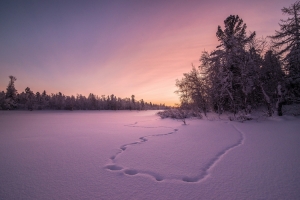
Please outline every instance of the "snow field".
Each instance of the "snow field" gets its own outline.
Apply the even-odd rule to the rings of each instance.
[[[182,122],[168,119],[161,120],[156,116],[154,111],[116,111],[77,111],[73,112],[59,111],[43,111],[39,112],[15,111],[0,111],[0,199],[300,199],[300,193],[300,147],[300,119],[292,116],[274,117],[261,122],[252,121],[241,123],[225,121],[187,120],[188,125],[184,126]]]

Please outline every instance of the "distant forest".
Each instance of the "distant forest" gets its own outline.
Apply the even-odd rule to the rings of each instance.
[[[272,116],[276,111],[278,115],[282,115],[282,106],[289,104],[300,103],[300,1],[298,1],[288,7],[284,7],[281,12],[288,18],[284,20],[280,20],[279,25],[280,30],[276,31],[274,35],[266,38],[257,38],[256,33],[247,31],[247,26],[238,15],[231,15],[224,20],[224,28],[218,26],[216,34],[219,43],[215,50],[211,52],[204,51],[200,58],[200,66],[196,67],[193,66],[191,71],[184,74],[183,78],[175,82],[178,89],[176,92],[179,95],[181,104],[179,110],[161,112],[162,117],[184,118],[188,116],[189,111],[205,114],[211,111],[221,114],[226,111],[234,114],[234,116],[246,116],[250,114],[252,109],[265,108],[266,115]]]
[[[19,94],[15,88],[14,83],[17,79],[13,76],[9,76],[9,83],[6,90],[6,94],[4,91],[0,92],[0,109],[5,110],[60,110],[153,110],[166,109],[167,107],[163,104],[155,104],[144,102],[143,98],[137,102],[134,95],[131,96],[131,98],[126,98],[122,99],[117,97],[114,95],[107,96],[103,95],[100,97],[91,93],[86,97],[82,95],[73,96],[66,96],[60,92],[56,94],[48,95],[45,90],[41,93],[37,92],[35,93],[28,87],[22,92]]]

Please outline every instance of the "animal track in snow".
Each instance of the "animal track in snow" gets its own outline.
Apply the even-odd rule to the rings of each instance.
[[[115,165],[107,165],[106,168],[113,171],[116,170],[122,170],[123,168],[119,166]]]
[[[209,172],[217,163],[218,162],[231,150],[243,144],[245,139],[245,137],[244,133],[237,128],[237,127],[232,124],[231,124],[233,128],[239,132],[241,137],[238,141],[238,142],[234,144],[229,146],[218,153],[217,152],[216,156],[207,163],[202,170],[203,170],[203,172],[197,176],[193,177],[184,177],[182,180],[186,182],[198,182],[204,180],[209,174]]]
[[[121,172],[126,175],[132,176],[141,175],[146,176],[152,178],[157,181],[166,181],[170,180],[175,181],[181,181],[189,183],[192,183],[204,181],[210,174],[210,172],[223,157],[230,151],[239,146],[243,144],[245,139],[244,133],[240,131],[237,127],[230,123],[229,124],[239,133],[240,137],[238,141],[224,148],[220,151],[203,166],[199,170],[199,174],[192,176],[180,176],[166,177],[153,171],[129,168],[127,169],[116,164],[116,160],[121,154],[125,152],[128,147],[147,142],[151,137],[163,136],[170,135],[175,133],[179,130],[171,128],[173,127],[161,126],[152,127],[148,126],[137,126],[138,122],[130,125],[125,125],[129,127],[150,128],[164,128],[173,129],[173,131],[171,132],[160,134],[154,134],[146,136],[140,137],[138,141],[122,145],[119,150],[116,154],[110,157],[111,163],[104,167],[111,171],[117,171]]]
[[[174,129],[171,127],[161,126],[153,127],[141,126],[137,126],[135,125],[139,122],[135,122],[134,124],[130,125],[126,125],[124,126],[133,127],[150,128],[164,128],[173,129],[173,131],[168,133],[159,134],[155,134],[141,137],[138,139],[141,141],[138,141],[122,145],[119,149],[119,151],[114,155],[110,157],[110,159],[114,164],[114,162],[119,155],[124,152],[127,148],[127,147],[143,143],[148,141],[148,139],[146,138],[152,137],[163,136],[172,134],[178,131],[178,129]]]

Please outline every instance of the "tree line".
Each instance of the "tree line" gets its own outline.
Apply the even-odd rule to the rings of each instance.
[[[6,94],[4,91],[0,92],[0,109],[5,110],[34,110],[155,110],[164,109],[167,107],[163,104],[158,104],[148,103],[143,100],[136,100],[134,95],[131,96],[131,98],[120,98],[114,95],[107,96],[103,95],[99,97],[99,96],[90,93],[88,97],[79,94],[75,96],[67,96],[61,93],[52,94],[48,95],[45,90],[42,93],[38,92],[34,93],[28,86],[23,92],[19,93],[16,91],[14,84],[17,79],[13,76],[9,76],[9,83],[6,90]]]
[[[238,15],[231,15],[224,20],[224,29],[219,25],[216,34],[219,44],[212,52],[203,51],[198,68],[193,66],[191,71],[183,74],[183,78],[175,81],[178,89],[176,92],[180,98],[180,109],[188,109],[197,110],[205,114],[209,111],[213,111],[220,114],[225,111],[229,111],[235,115],[238,114],[248,115],[252,110],[263,106],[268,116],[272,116],[277,109],[278,115],[282,115],[282,106],[286,104],[300,103],[300,0],[287,7],[282,8],[282,13],[289,17],[285,20],[281,20],[279,24],[280,30],[276,31],[274,35],[266,38],[257,38],[255,32],[246,33],[247,26]]]

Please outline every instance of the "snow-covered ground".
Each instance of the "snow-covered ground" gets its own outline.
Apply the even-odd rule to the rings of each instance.
[[[184,126],[180,121],[168,119],[161,119],[155,115],[155,111],[53,111],[0,111],[0,199],[164,199],[300,199],[300,118],[289,116],[277,117],[256,121],[249,121],[242,123],[225,120],[187,120],[188,125]]]

